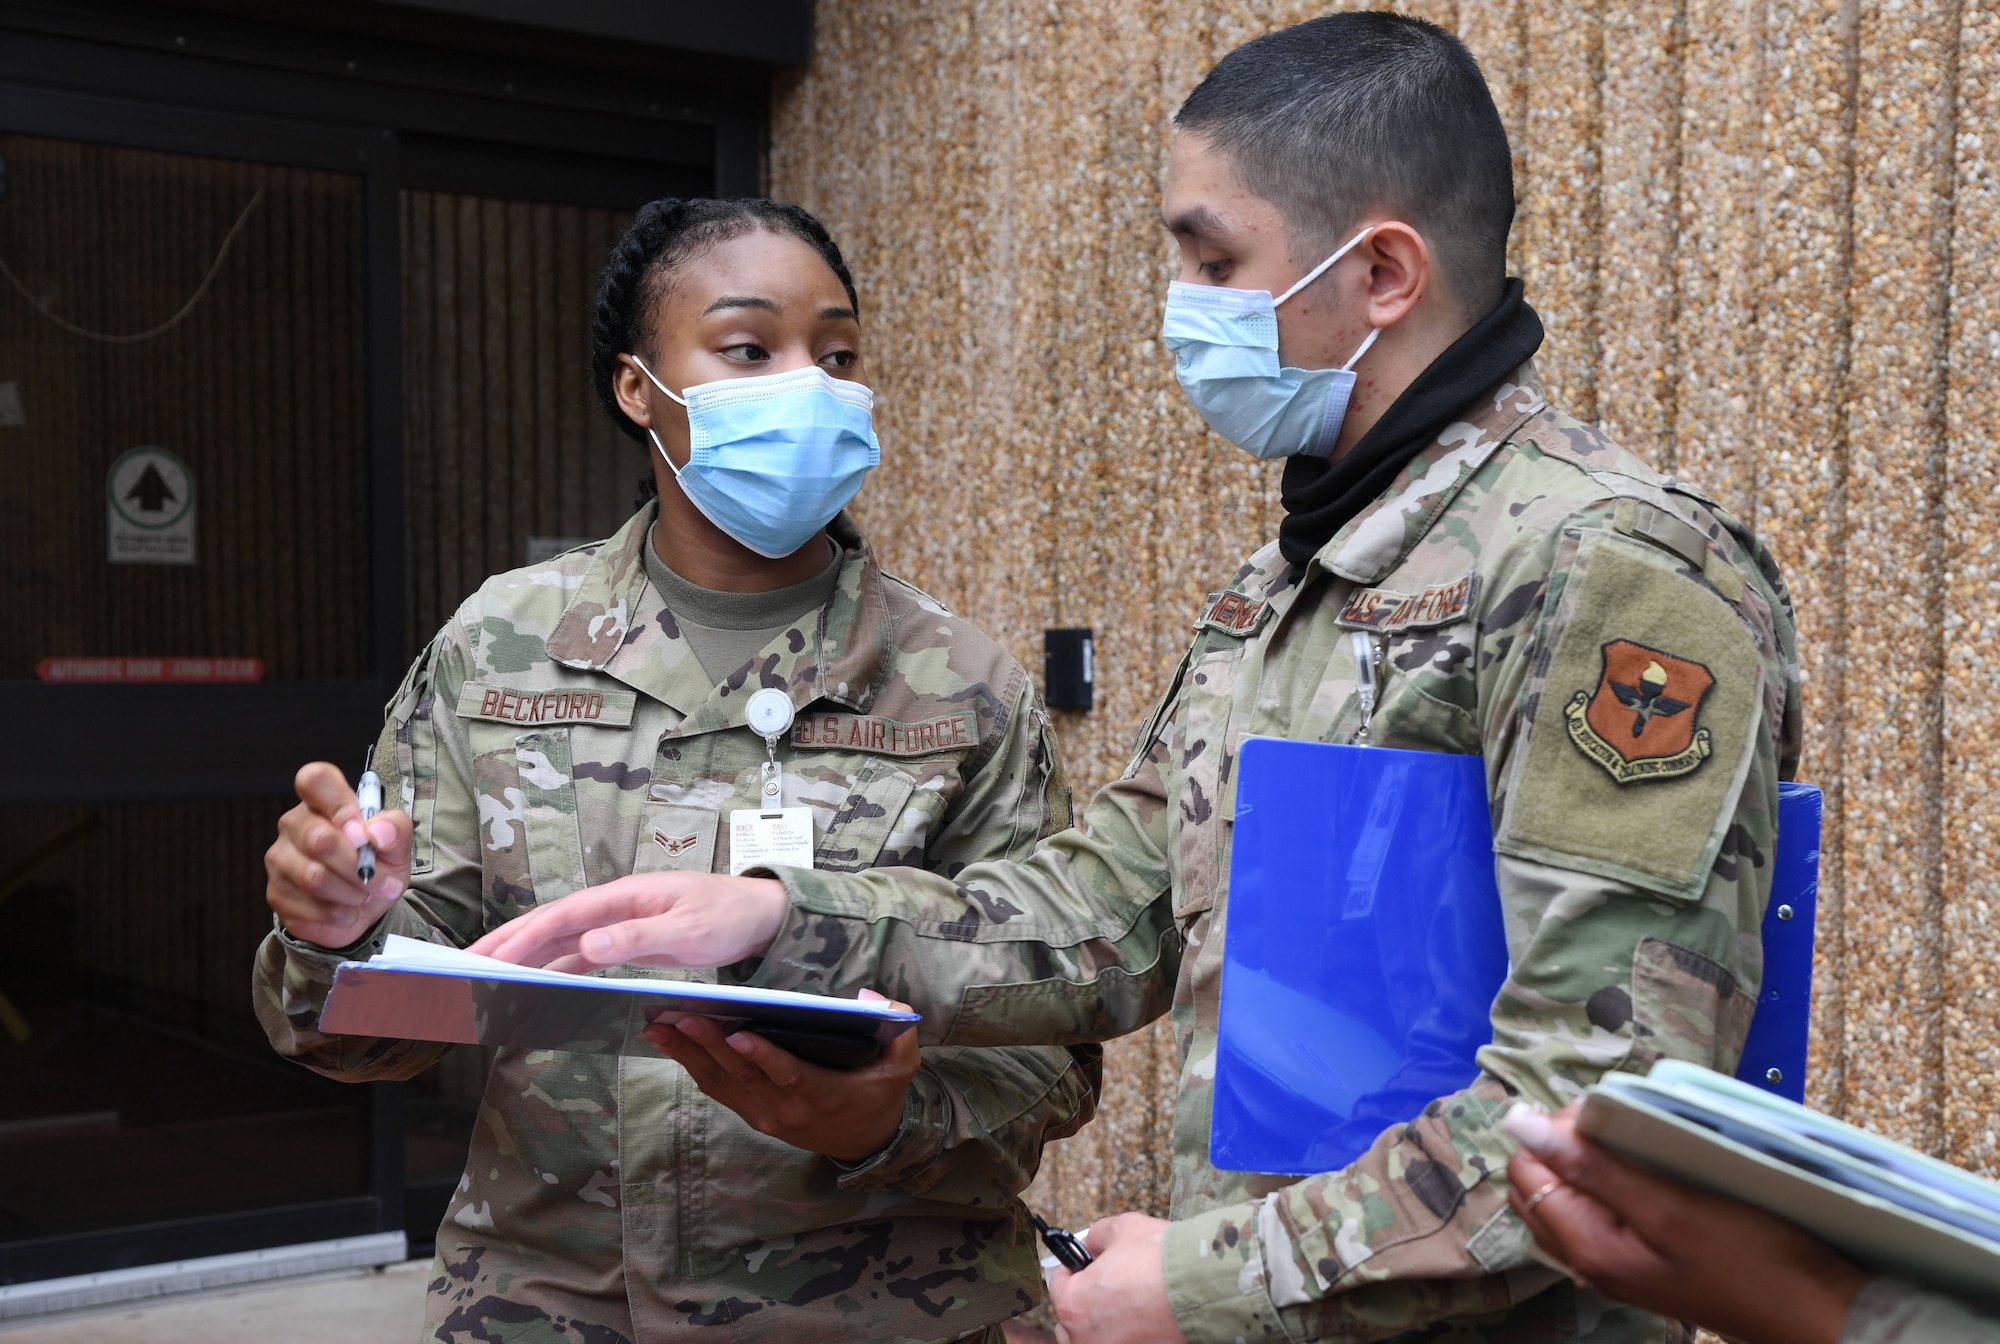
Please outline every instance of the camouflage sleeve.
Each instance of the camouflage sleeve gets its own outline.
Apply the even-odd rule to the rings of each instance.
[[[901,1188],[960,1204],[1006,1202],[1032,1182],[1046,1143],[1079,1131],[1094,1114],[1101,1080],[1101,1049],[1093,1044],[1070,1047],[928,1047],[909,1094],[901,1131],[882,1153],[842,1175],[841,1184],[848,1189]],[[1000,739],[945,820],[928,853],[932,868],[949,876],[981,860],[1012,860],[1026,856],[1038,841],[1071,823],[1070,797],[1049,717],[1031,683],[1025,675]]]
[[[1017,670],[1020,683],[996,742],[976,773],[968,781],[926,849],[925,868],[950,878],[975,862],[1025,858],[1042,838],[1068,828],[1072,822],[1071,796],[1049,716],[1025,671]]]
[[[852,874],[789,870],[782,875],[792,902],[784,926],[750,981],[755,984],[851,996],[865,985],[917,1005],[926,1015],[921,1029],[926,1043],[980,1046],[1028,1041],[1067,1044],[1110,1039],[1163,1015],[1169,1006],[1182,948],[1169,897],[1165,799],[1161,773],[1170,712],[1163,708],[1142,735],[1139,752],[1123,776],[1097,794],[1078,825],[1050,836],[1011,860],[974,862],[951,874],[893,867]]]
[[[358,941],[343,949],[329,949],[294,938],[277,923],[258,949],[253,972],[253,1003],[274,1049],[318,1072],[349,1081],[411,1078],[453,1048],[441,1043],[328,1036],[316,1028],[337,965],[374,955],[390,933],[465,947],[481,933],[481,875],[476,803],[470,785],[469,752],[452,707],[470,661],[454,620],[414,663],[390,705],[374,757],[388,803],[410,812],[414,823],[411,887]]]
[[[1493,590],[1522,592],[1520,629],[1484,632],[1479,714],[1497,821],[1494,845],[1512,969],[1491,1009],[1494,1036],[1471,1086],[1431,1103],[1418,1119],[1387,1131],[1351,1166],[1173,1224],[1166,1237],[1165,1272],[1177,1317],[1189,1339],[1259,1337],[1378,1339],[1444,1317],[1496,1312],[1548,1286],[1557,1276],[1532,1258],[1526,1229],[1506,1203],[1506,1161],[1514,1145],[1498,1124],[1516,1097],[1560,1107],[1610,1069],[1643,1072],[1664,1055],[1731,1072],[1740,1053],[1762,968],[1758,926],[1769,890],[1788,652],[1712,585],[1668,556],[1587,519],[1552,532],[1553,556],[1524,554]],[[1676,774],[1623,774],[1635,712],[1614,693],[1623,740],[1601,745],[1586,714],[1628,641],[1649,651],[1633,678],[1643,695],[1683,700],[1685,750]],[[1659,671],[1675,695],[1652,686]]]
[[[1078,1132],[1094,1115],[1102,1078],[1101,1047],[1083,1044],[1075,1047],[928,1047],[907,1099],[902,1130],[890,1146],[860,1166],[843,1170],[840,1186],[853,1190],[900,1189],[959,1205],[1003,1205],[1033,1182],[1046,1144]]]
[[[1955,1299],[1920,1290],[1902,1281],[1878,1278],[1865,1287],[1851,1306],[1839,1344],[2000,1344],[2000,1317],[1977,1311]]]

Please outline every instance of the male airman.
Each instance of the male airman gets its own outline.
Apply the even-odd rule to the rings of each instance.
[[[1387,12],[1344,12],[1261,37],[1226,56],[1179,109],[1162,211],[1183,259],[1163,331],[1188,397],[1224,438],[1261,457],[1285,457],[1283,526],[1197,613],[1197,632],[1122,777],[1025,861],[974,865],[949,878],[907,870],[613,883],[496,931],[480,948],[515,960],[713,966],[763,954],[750,983],[839,994],[882,983],[924,1011],[926,1039],[969,1044],[1103,1040],[1170,1013],[1182,1050],[1170,1219],[1124,1214],[1091,1229],[1092,1268],[1055,1277],[1062,1332],[1071,1341],[1380,1338],[1418,1331],[1492,1340],[1678,1340],[1679,1325],[1615,1303],[1537,1262],[1505,1192],[1512,1141],[1498,1122],[1517,1098],[1557,1107],[1608,1070],[1642,1070],[1667,1055],[1730,1071],[1740,1053],[1762,968],[1758,931],[1770,884],[1778,784],[1796,768],[1800,725],[1793,616],[1777,566],[1736,518],[1549,404],[1532,361],[1544,332],[1503,265],[1514,202],[1508,142],[1474,57],[1444,30]],[[1484,756],[1510,967],[1475,1081],[1387,1130],[1350,1166],[1301,1179],[1217,1169],[1208,1154],[1236,746],[1248,734],[1345,743],[1364,733],[1378,745]],[[1357,631],[1381,682],[1370,716],[1358,691]]]

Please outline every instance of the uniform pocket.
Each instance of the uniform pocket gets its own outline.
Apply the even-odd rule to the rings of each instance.
[[[1640,1048],[1656,1056],[1665,1055],[1725,1071],[1735,1068],[1756,1002],[1727,967],[1707,955],[1656,937],[1645,937],[1636,945],[1632,976],[1632,1013],[1634,1033]]]
[[[720,815],[715,809],[667,803],[649,800],[631,871],[635,874],[662,871],[713,872]]]
[[[1610,533],[1586,532],[1554,612],[1536,638],[1545,641],[1523,693],[1526,739],[1513,749],[1494,843],[1497,852],[1620,880],[1684,902],[1700,900],[1767,730],[1762,723],[1764,665],[1751,632],[1731,604],[1681,573],[1681,561],[1658,547]]]
[[[851,872],[873,867],[916,788],[917,780],[886,758],[872,757],[867,760],[846,797],[818,841],[814,867],[828,871]]]
[[[412,820],[411,874],[418,875],[429,873],[435,866],[434,818],[437,782],[437,750],[435,729],[428,712],[429,700],[418,705],[416,713],[395,727],[397,766],[401,779],[401,797],[393,802],[409,814]]]
[[[927,770],[921,778],[911,779],[911,788],[878,849],[872,866],[924,867],[931,838],[938,830],[947,807],[947,782],[956,778],[954,768],[941,772]]]
[[[1168,853],[1173,867],[1174,914],[1182,922],[1213,907],[1222,879],[1224,829],[1220,815],[1231,757],[1229,735],[1241,645],[1205,654],[1189,667],[1171,744],[1171,763],[1178,775],[1179,788],[1171,792]]]
[[[516,739],[515,762],[519,778],[530,878],[537,906],[562,898],[588,885],[584,870],[569,728],[561,727],[524,735]]]
[[[1039,1105],[1076,1062],[1068,1049],[1053,1047],[1015,1048],[929,1047],[924,1052],[924,1063],[951,1085],[986,1134],[997,1134],[1025,1112]]]
[[[1481,755],[1482,743],[1475,714],[1464,706],[1439,698],[1426,684],[1426,678],[1419,676],[1391,686],[1371,726],[1370,741],[1379,746],[1472,755]],[[1439,690],[1451,690],[1446,686],[1435,686]]]
[[[413,822],[411,875],[429,874],[435,866],[434,820],[437,786],[437,738],[433,715],[437,698],[431,680],[433,663],[437,655],[435,643],[406,679],[404,687],[390,709],[396,769],[400,782],[400,796],[385,802],[408,813]]]

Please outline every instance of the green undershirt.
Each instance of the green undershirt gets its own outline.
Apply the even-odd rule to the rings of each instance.
[[[681,577],[660,558],[649,532],[643,551],[646,572],[708,677],[717,682],[742,666],[805,615],[829,604],[837,585],[841,555],[830,543],[827,566],[812,578],[781,588],[760,592],[729,592],[702,588]]]

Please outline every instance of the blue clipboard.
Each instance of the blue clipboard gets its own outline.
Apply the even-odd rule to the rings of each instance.
[[[1788,782],[1779,786],[1779,820],[1772,888],[1761,929],[1764,964],[1758,1002],[1735,1077],[1791,1101],[1803,1105],[1810,1030],[1810,1002],[1815,942],[1818,877],[1824,796],[1817,786]]]
[[[1476,1051],[1492,1040],[1490,1008],[1509,970],[1497,887],[1483,757],[1250,737],[1240,744],[1211,1135],[1211,1160],[1222,1169],[1298,1175],[1341,1169],[1365,1151],[1383,1130],[1416,1117],[1428,1103],[1468,1085],[1477,1075]],[[1820,791],[1788,784],[1780,792],[1780,840],[1767,928],[1767,976],[1740,1076],[1795,1099],[1803,1084]],[[1782,907],[1793,911],[1783,930],[1787,954],[1774,958],[1770,932]]]

